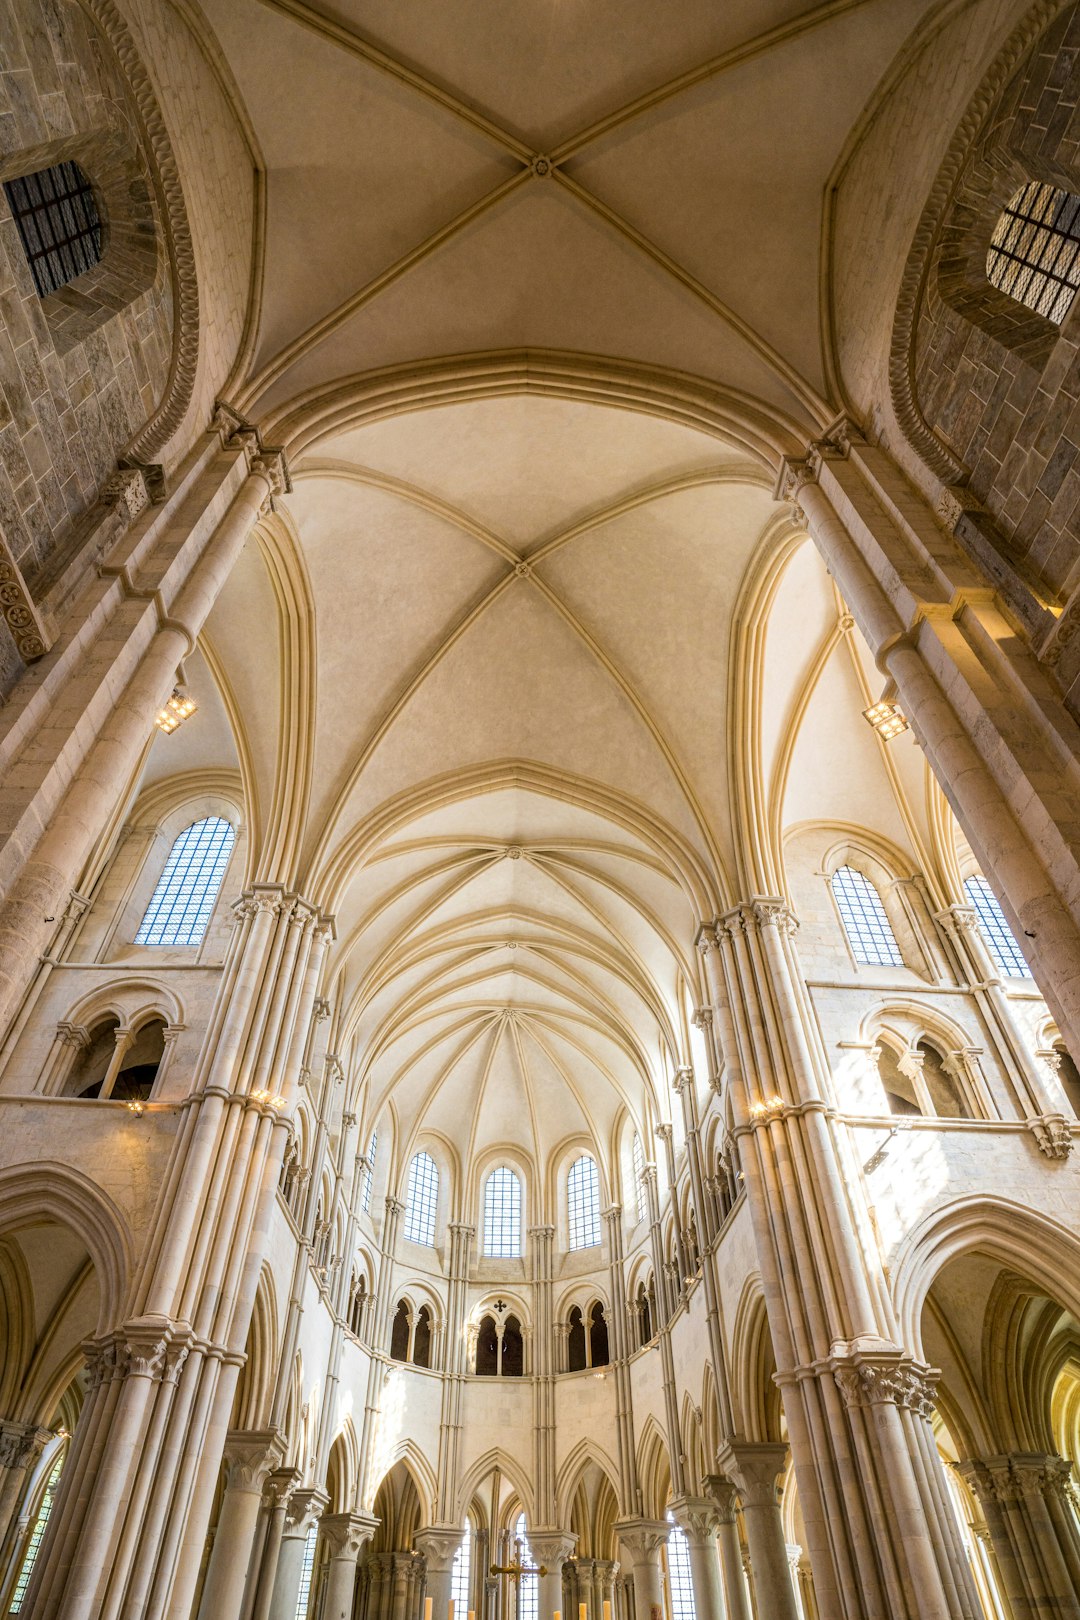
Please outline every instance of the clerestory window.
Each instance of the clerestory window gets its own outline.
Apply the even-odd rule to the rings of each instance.
[[[366,1158],[362,1196],[362,1209],[365,1214],[370,1212],[377,1147],[377,1129],[373,1129]]]
[[[567,1186],[569,1246],[572,1250],[598,1246],[600,1242],[599,1189],[596,1163],[590,1155],[583,1154],[571,1165]]]
[[[91,183],[77,162],[69,161],[5,182],[4,189],[38,295],[43,299],[95,266],[101,260],[103,241],[102,223]]]
[[[439,1183],[438,1169],[428,1153],[421,1151],[414,1155],[410,1165],[407,1195],[407,1207],[404,1236],[409,1241],[428,1246],[434,1246]]]
[[[874,885],[860,872],[849,866],[840,866],[832,875],[831,886],[849,944],[856,961],[866,965],[887,966],[903,966],[903,960],[882,902]]]
[[[176,839],[136,936],[136,943],[159,946],[198,944],[204,937],[235,841],[235,828],[221,817],[208,817],[190,825]]]
[[[642,1143],[639,1133],[635,1131],[633,1136],[632,1157],[636,1199],[637,1218],[639,1222],[645,1218],[648,1210],[647,1195],[644,1179],[645,1162]]]
[[[1030,971],[1021,949],[986,879],[980,873],[965,880],[964,889],[970,903],[975,911],[990,953],[998,967],[1007,977],[1030,977]]]
[[[60,1456],[51,1469],[37,1512],[7,1612],[10,1616],[21,1615],[31,1576],[38,1557],[55,1499],[63,1466],[64,1456]]]
[[[516,1257],[521,1255],[521,1184],[517,1173],[502,1165],[490,1173],[485,1184],[484,1207],[484,1253],[490,1257]]]
[[[1060,327],[1068,314],[1080,283],[1080,197],[1046,183],[1031,181],[1014,194],[997,221],[987,254],[986,269],[990,284]]]

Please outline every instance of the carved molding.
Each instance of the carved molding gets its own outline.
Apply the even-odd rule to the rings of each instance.
[[[44,625],[13,555],[0,534],[0,611],[13,638],[20,658],[27,663],[37,660],[47,652],[51,643]]]
[[[1061,1161],[1067,1160],[1072,1151],[1073,1141],[1071,1130],[1064,1116],[1060,1114],[1047,1114],[1028,1120],[1028,1128],[1034,1138],[1039,1151],[1046,1158]]]

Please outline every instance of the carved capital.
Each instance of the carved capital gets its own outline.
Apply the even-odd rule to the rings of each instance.
[[[416,1547],[424,1556],[429,1573],[449,1573],[462,1540],[461,1526],[435,1525],[416,1529],[413,1537]],[[530,1537],[530,1544],[536,1557],[535,1546]]]
[[[57,1025],[57,1031],[58,1037],[62,1044],[78,1051],[87,1049],[90,1044],[90,1033],[84,1026],[75,1024],[65,1020],[60,1020]]]
[[[667,1541],[671,1529],[666,1522],[640,1518],[633,1518],[615,1522],[613,1530],[628,1551],[634,1564],[658,1564],[660,1551]]]
[[[677,1524],[690,1542],[699,1545],[706,1543],[712,1538],[720,1521],[720,1516],[717,1501],[711,1497],[682,1496],[672,1500],[669,1506]]]
[[[144,1377],[156,1382],[176,1383],[194,1341],[194,1334],[186,1324],[175,1324],[164,1318],[144,1318],[133,1320],[114,1332],[86,1341],[83,1346],[88,1372],[88,1387],[92,1390],[101,1384],[133,1377]]]
[[[897,1352],[874,1353],[857,1351],[853,1355],[830,1358],[829,1364],[848,1409],[890,1403],[909,1409],[925,1419],[932,1418],[939,1371]]]
[[[276,1430],[256,1431],[229,1431],[226,1439],[223,1456],[227,1471],[227,1488],[261,1495],[269,1476],[280,1466],[285,1450],[282,1438]]]
[[[125,527],[136,519],[150,503],[150,492],[146,475],[142,468],[130,467],[120,467],[107,479],[102,489],[102,500],[119,514]]]
[[[380,1522],[378,1518],[368,1514],[343,1513],[332,1515],[324,1515],[320,1522],[320,1533],[327,1543],[332,1559],[340,1559],[355,1563],[364,1547],[371,1539]]]
[[[774,489],[774,497],[778,502],[787,503],[792,507],[794,520],[805,527],[806,517],[799,500],[800,493],[806,486],[817,482],[817,470],[818,464],[812,455],[805,458],[783,457]]]
[[[703,1484],[713,1501],[716,1509],[718,1524],[734,1524],[739,1494],[738,1489],[734,1482],[724,1474],[708,1474],[703,1479]]]
[[[0,1419],[0,1469],[22,1469],[36,1461],[53,1435],[53,1430],[35,1424]]]
[[[305,1537],[312,1526],[318,1522],[329,1500],[327,1493],[323,1489],[313,1488],[293,1489],[290,1494],[286,1510],[285,1531],[287,1535],[299,1538]]]
[[[721,1446],[717,1453],[717,1461],[725,1476],[736,1484],[739,1497],[745,1506],[773,1505],[777,1502],[780,1477],[787,1465],[788,1450],[785,1444],[753,1443],[728,1443]]]
[[[1069,1124],[1061,1114],[1047,1114],[1029,1120],[1027,1124],[1040,1153],[1047,1158],[1062,1161],[1068,1159],[1073,1147],[1072,1133]]]
[[[568,1558],[572,1556],[578,1539],[576,1534],[568,1533],[557,1527],[542,1527],[529,1531],[528,1542],[533,1558],[539,1565],[544,1566],[550,1571],[558,1570]]]

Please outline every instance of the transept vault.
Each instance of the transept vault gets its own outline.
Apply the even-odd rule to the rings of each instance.
[[[1080,1620],[1080,1069],[1080,6],[1045,0],[412,0],[5,0],[0,29],[0,1616],[61,1620],[553,1620]]]

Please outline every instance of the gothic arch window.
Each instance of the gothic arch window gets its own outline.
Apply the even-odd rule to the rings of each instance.
[[[521,1183],[517,1174],[507,1166],[501,1166],[492,1170],[486,1180],[484,1194],[484,1254],[490,1257],[501,1258],[519,1257],[521,1253]]]
[[[488,1313],[481,1318],[477,1334],[475,1358],[475,1371],[477,1376],[497,1376],[499,1371],[499,1334],[494,1316]]]
[[[524,1371],[524,1341],[520,1322],[516,1315],[510,1314],[506,1318],[502,1336],[500,1372],[502,1376],[521,1377]]]
[[[635,1189],[635,1204],[638,1222],[644,1220],[648,1212],[647,1194],[644,1180],[645,1160],[640,1134],[635,1130],[632,1145],[632,1158]]]
[[[594,1159],[589,1154],[582,1154],[570,1168],[567,1184],[567,1199],[569,1238],[569,1249],[574,1250],[597,1246],[600,1242],[599,1188],[597,1167]]]
[[[842,865],[833,872],[830,884],[848,942],[855,960],[863,965],[882,966],[903,966],[903,959],[883,904],[876,888],[865,875],[849,865]]]
[[[392,1323],[390,1353],[391,1359],[401,1362],[407,1362],[409,1355],[409,1342],[411,1323],[411,1315],[407,1301],[403,1299],[398,1303]]]
[[[365,1214],[370,1213],[374,1171],[376,1159],[378,1137],[377,1128],[372,1131],[366,1159],[362,1197],[362,1209]]]
[[[590,1362],[593,1367],[607,1366],[610,1360],[608,1327],[603,1304],[597,1300],[593,1305],[589,1314],[589,1338]]]
[[[955,1060],[948,1060],[930,1040],[921,1039],[911,1048],[899,1056],[885,1043],[878,1048],[878,1069],[891,1113],[899,1115],[948,1118],[972,1118],[973,1112]]]
[[[365,1277],[353,1275],[350,1298],[349,1327],[351,1333],[358,1339],[363,1338],[364,1315],[367,1302],[367,1289]]]
[[[1065,321],[1080,286],[1080,197],[1044,182],[1031,181],[1014,193],[996,222],[986,258],[986,275],[992,285],[1059,327]]]
[[[309,1530],[305,1541],[301,1569],[301,1575],[294,1620],[307,1620],[311,1595],[318,1531],[318,1524],[313,1524]]]
[[[1030,978],[1030,971],[1021,949],[987,880],[979,873],[965,880],[964,889],[970,904],[975,911],[990,953],[997,966],[1007,977]]]
[[[439,1187],[439,1173],[434,1161],[428,1153],[421,1151],[414,1155],[410,1165],[407,1195],[407,1209],[404,1234],[408,1241],[431,1247],[435,1246],[435,1229]]]
[[[668,1515],[671,1525],[665,1550],[668,1575],[672,1620],[696,1620],[696,1614],[688,1544],[685,1534]]]
[[[11,1616],[21,1615],[28,1587],[42,1543],[55,1500],[66,1454],[62,1452],[49,1471],[44,1490],[39,1500],[19,1572],[6,1613]]]
[[[235,840],[235,828],[224,818],[211,816],[191,824],[176,838],[136,936],[136,943],[157,946],[190,945],[201,941],[208,925],[225,873]]]
[[[477,1376],[485,1377],[506,1376],[521,1377],[524,1372],[524,1338],[519,1318],[505,1301],[498,1300],[481,1316],[476,1333],[474,1367]]]
[[[411,1360],[414,1365],[430,1369],[433,1332],[432,1314],[430,1308],[425,1304],[419,1309],[414,1330]]]
[[[900,1116],[921,1116],[923,1111],[911,1077],[901,1069],[899,1058],[892,1048],[883,1044],[878,1049],[877,1067],[890,1112]]]
[[[70,1097],[142,1103],[150,1098],[165,1051],[165,1020],[159,1017],[149,1019],[136,1030],[122,1026],[114,1014],[92,1028],[80,1053],[64,1084],[64,1094]]]
[[[572,1372],[583,1370],[587,1364],[586,1333],[582,1309],[575,1304],[569,1314],[568,1357],[568,1370]]]
[[[102,259],[103,227],[93,187],[78,162],[66,161],[4,183],[4,189],[38,296],[43,299],[91,269]]]
[[[518,1586],[517,1609],[516,1620],[538,1620],[538,1578],[535,1573],[521,1576]],[[517,1518],[514,1528],[514,1537],[519,1546],[514,1550],[519,1553],[521,1563],[532,1567],[535,1563],[528,1544],[526,1520],[523,1510]]]
[[[471,1599],[471,1562],[472,1524],[470,1519],[466,1518],[462,1540],[455,1554],[451,1577],[451,1597],[454,1603],[454,1615],[465,1615],[473,1607]]]
[[[653,1338],[653,1319],[655,1299],[651,1278],[648,1290],[643,1280],[638,1285],[635,1302],[639,1326],[639,1347],[644,1348]]]

